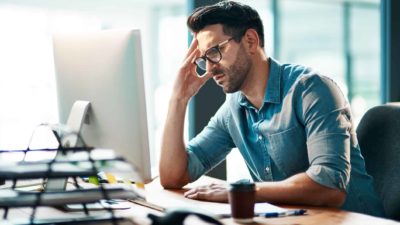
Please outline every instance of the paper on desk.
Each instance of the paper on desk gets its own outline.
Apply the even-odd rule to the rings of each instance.
[[[165,209],[182,208],[198,210],[203,211],[207,213],[216,215],[217,216],[231,216],[231,211],[229,203],[221,203],[201,201],[189,199],[183,198],[185,197],[178,198],[175,196],[161,195],[163,196],[157,195],[146,195],[146,201],[151,204]],[[274,212],[283,212],[288,210],[268,203],[255,203],[255,214],[267,213]]]

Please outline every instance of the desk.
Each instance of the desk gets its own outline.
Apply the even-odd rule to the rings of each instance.
[[[357,213],[354,213],[332,208],[313,207],[293,206],[296,208],[304,208],[308,210],[307,215],[276,218],[262,218],[258,217],[254,219],[256,221],[252,224],[281,225],[400,225],[400,223],[395,221],[379,218]],[[128,217],[140,224],[150,224],[146,217],[147,213],[162,215],[162,212],[146,207],[132,203],[132,208],[125,210],[116,210],[116,215]],[[183,201],[188,200],[182,196],[185,189],[173,190],[166,190],[161,187],[158,178],[152,182],[146,185],[146,195],[155,195],[160,197],[165,196],[173,197]],[[69,212],[67,213],[57,209],[46,207],[39,207],[37,213],[37,218],[49,218],[49,216],[56,218],[75,218],[80,216],[84,216],[83,212]],[[24,217],[25,218],[29,218],[32,209],[28,208],[19,208],[15,209],[11,209],[9,213],[9,218],[12,219]],[[207,177],[203,177],[188,187],[213,182],[220,182],[222,181]],[[220,220],[225,224],[230,225],[237,224],[230,218]],[[104,211],[92,211],[90,215],[104,215]],[[201,202],[201,204],[208,204],[205,202]],[[289,206],[286,208],[292,208],[294,207]]]
[[[281,206],[284,208],[300,208],[307,209],[307,214],[302,216],[294,216],[275,218],[264,218],[258,217],[254,219],[256,224],[281,225],[379,225],[400,225],[400,223],[392,220],[384,219],[363,214],[350,212],[332,208],[331,208],[300,206]],[[187,188],[180,190],[166,190],[161,187],[158,178],[154,181],[146,185],[146,195],[154,195],[159,196],[166,195],[173,196],[184,201],[185,199],[182,194],[187,190]],[[189,187],[206,184],[213,182],[219,183],[223,181],[204,176],[194,183],[189,185]],[[225,224],[237,224],[230,218],[220,220]]]

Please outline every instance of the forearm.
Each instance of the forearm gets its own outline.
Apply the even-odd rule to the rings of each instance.
[[[193,62],[197,56],[198,58],[200,53],[197,48],[198,44],[197,39],[194,37],[182,66],[179,71],[174,85],[173,92],[169,105],[169,108],[163,134],[160,161],[160,180],[163,187],[168,188],[180,188],[189,182],[190,180],[187,170],[188,156],[186,152],[185,145],[183,138],[184,122],[187,107],[189,99],[194,96],[207,80],[213,76],[211,72],[200,78],[196,76],[196,67]]]
[[[339,207],[343,204],[346,197],[345,193],[339,190],[326,187],[315,182],[305,173],[300,173],[282,181],[276,182],[269,182],[257,183],[256,200],[260,202],[268,202],[276,204],[285,204],[308,205],[320,206]]]
[[[189,177],[187,171],[187,155],[183,138],[184,120],[188,101],[185,99],[181,99],[173,96],[170,101],[168,114],[164,129],[162,140],[160,163],[160,180],[163,187],[170,188],[180,188],[189,182]]]

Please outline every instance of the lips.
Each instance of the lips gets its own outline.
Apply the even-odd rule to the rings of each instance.
[[[225,75],[223,74],[216,74],[218,75],[214,75],[213,78],[217,83],[221,83],[220,82]]]

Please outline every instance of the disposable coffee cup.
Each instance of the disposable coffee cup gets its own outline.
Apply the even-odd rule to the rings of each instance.
[[[255,195],[255,184],[247,180],[241,180],[230,184],[229,189],[228,199],[230,204],[232,217],[235,222],[240,223],[252,223],[254,215]]]

